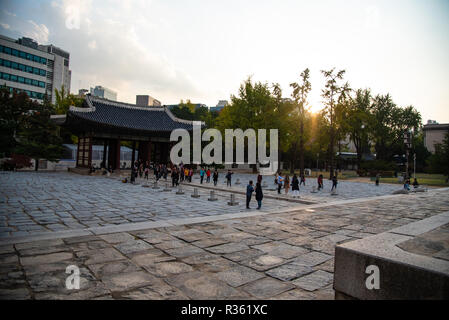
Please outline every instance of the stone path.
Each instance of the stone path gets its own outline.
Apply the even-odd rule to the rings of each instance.
[[[200,198],[196,199],[192,198],[193,186],[183,185],[185,195],[176,195],[176,188],[168,192],[164,191],[165,181],[159,183],[160,189],[154,190],[151,183],[149,188],[143,188],[141,184],[146,184],[147,180],[139,179],[140,185],[124,184],[117,178],[110,178],[94,176],[84,176],[67,173],[39,173],[29,172],[9,173],[1,172],[0,177],[0,238],[11,237],[22,237],[44,233],[71,230],[79,230],[100,227],[114,226],[131,223],[158,221],[164,221],[181,218],[194,218],[246,212],[244,195],[236,195],[239,206],[227,206],[230,196],[230,192],[217,192],[218,201],[212,202],[208,201],[210,190],[199,189]],[[262,211],[266,212],[276,209],[281,210],[295,206],[295,203],[265,199]],[[257,206],[253,197],[252,209]]]
[[[354,199],[366,197],[372,197],[392,194],[392,192],[402,189],[402,185],[382,184],[376,187],[374,182],[370,183],[355,182],[340,180],[337,187],[337,195],[331,195],[332,182],[325,178],[323,182],[324,189],[316,193],[311,193],[313,187],[317,187],[316,178],[306,178],[306,186],[300,186],[300,198],[307,201],[323,203],[336,201],[337,200]],[[250,179],[255,183],[257,179],[257,174],[253,174],[235,173],[232,177],[232,188],[226,187],[225,173],[220,173],[219,179],[218,188],[239,191],[245,191]],[[267,186],[264,190],[264,195],[269,195],[278,196],[278,192],[273,190],[277,187],[274,183],[274,176],[264,176],[263,178]],[[195,175],[192,184],[196,185],[200,185],[199,175]],[[287,198],[291,198],[291,187],[289,194],[285,196],[285,190],[281,189],[281,197]],[[207,183],[203,182],[203,186],[212,187],[214,183]],[[239,180],[240,184],[236,184]]]
[[[449,189],[441,189],[419,194],[399,195],[388,198],[325,206],[282,213],[219,221],[135,231],[2,245],[0,247],[0,298],[35,299],[333,299],[334,248],[336,244],[367,237],[441,213],[449,210]],[[81,289],[68,291],[65,286],[67,265],[75,265],[81,269]]]

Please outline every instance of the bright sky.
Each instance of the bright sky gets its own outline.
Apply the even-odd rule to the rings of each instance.
[[[365,0],[266,1],[256,0],[159,0],[118,0],[24,1],[2,0],[0,4],[0,33],[15,38],[28,35],[43,44],[51,43],[71,52],[72,92],[77,93],[78,89],[102,85],[117,91],[119,101],[134,103],[136,94],[149,94],[167,104],[178,103],[181,98],[212,105],[237,93],[240,83],[249,76],[256,80],[281,83],[286,98],[291,94],[290,83],[298,80],[300,72],[307,67],[311,69],[312,92],[310,100],[314,111],[322,107],[320,94],[324,84],[320,70],[334,67],[347,70],[346,78],[353,88],[371,88],[376,95],[390,93],[399,106],[413,105],[420,111],[425,122],[430,119],[449,124],[449,0],[401,0],[387,1]]]

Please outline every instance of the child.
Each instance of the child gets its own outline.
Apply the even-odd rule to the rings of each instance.
[[[249,183],[247,187],[246,198],[246,208],[249,209],[250,209],[249,205],[251,200],[252,193],[254,192],[253,181],[249,181]]]

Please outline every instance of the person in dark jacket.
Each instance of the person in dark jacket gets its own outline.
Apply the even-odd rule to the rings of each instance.
[[[297,175],[295,174],[292,179],[292,194],[293,198],[298,197],[299,197],[299,181]]]
[[[213,178],[214,186],[217,186],[218,180],[219,175],[217,170],[216,168],[213,174]]]
[[[332,190],[337,189],[338,180],[336,175],[335,174],[332,178],[332,183],[333,183],[331,191],[334,191]]]
[[[246,208],[249,209],[250,209],[249,204],[251,200],[252,193],[254,192],[253,181],[249,181],[249,184],[247,185],[246,198]]]
[[[258,182],[256,184],[256,191],[255,189],[256,195],[255,195],[258,205],[257,209],[260,210],[262,205],[263,193],[262,189],[261,184],[262,183]]]

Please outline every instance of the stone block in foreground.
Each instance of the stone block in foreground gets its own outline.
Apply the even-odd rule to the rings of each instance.
[[[411,299],[430,299],[445,300],[449,299],[449,211],[441,214],[416,222],[370,237],[346,243],[336,246],[335,255],[334,289],[336,299],[392,299],[396,300]],[[373,283],[373,272],[365,273],[368,266],[377,266],[379,271],[379,289],[368,289],[366,282],[368,278]]]

